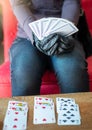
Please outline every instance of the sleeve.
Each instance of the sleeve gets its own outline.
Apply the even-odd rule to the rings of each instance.
[[[10,0],[10,3],[14,13],[19,23],[28,36],[31,41],[33,41],[32,34],[32,32],[29,26],[29,23],[35,20],[35,18],[29,8],[27,2],[29,0]]]
[[[76,25],[78,24],[78,22],[80,14],[80,2],[81,4],[80,0],[65,0],[63,1],[62,12],[61,17],[71,21],[72,22]]]

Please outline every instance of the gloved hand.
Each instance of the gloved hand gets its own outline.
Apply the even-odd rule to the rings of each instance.
[[[51,55],[58,55],[62,53],[69,52],[73,49],[74,45],[73,38],[65,37],[63,37],[59,34],[52,34],[46,37],[42,40],[39,40],[33,33],[34,44],[38,49],[40,51],[44,53],[45,54],[50,56]]]
[[[54,55],[56,50],[57,50],[58,44],[56,44],[56,43],[58,39],[58,35],[56,34],[52,34],[54,35],[50,35],[46,37],[42,40],[39,40],[34,34],[33,36],[34,40],[34,44],[38,49],[39,50],[47,55]]]
[[[74,47],[74,42],[75,44],[74,38],[72,36],[66,37],[62,37],[60,34],[59,37],[58,41],[57,45],[58,43],[57,54],[66,53],[68,53],[72,51]]]

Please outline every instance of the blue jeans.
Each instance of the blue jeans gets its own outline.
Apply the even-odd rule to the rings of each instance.
[[[12,91],[12,96],[16,96],[35,95],[40,94],[40,89],[42,78],[43,75],[47,68],[48,64],[50,65],[50,66],[54,71],[56,75],[57,80],[60,88],[60,92],[63,93],[82,92],[89,91],[89,85],[87,69],[87,64],[85,60],[85,55],[81,44],[75,40],[75,46],[72,52],[67,53],[59,55],[60,56],[54,55],[56,56],[48,56],[44,54],[37,50],[37,48],[32,45],[30,41],[24,38],[16,38],[10,49],[10,54],[11,72]]]

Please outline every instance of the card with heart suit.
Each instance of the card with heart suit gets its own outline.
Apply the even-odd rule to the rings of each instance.
[[[56,33],[58,33],[62,35],[63,36],[67,37],[77,32],[78,30],[78,29],[73,23],[68,20],[62,18],[48,17],[46,18],[42,18],[33,22],[29,23],[29,26],[33,32],[37,37],[39,40],[45,39],[43,38],[46,37],[51,34]]]
[[[53,102],[52,98],[42,97],[34,97],[34,105],[41,105],[45,104],[46,105],[52,105],[53,103]]]
[[[28,111],[28,106],[27,102],[17,101],[9,101],[8,104],[8,110],[23,111]]]
[[[3,130],[26,130],[27,128],[27,120],[28,106],[26,102],[16,101],[9,101],[8,104],[8,106],[4,120]]]
[[[33,124],[44,124],[55,123],[56,121],[55,116],[55,112],[54,103],[52,99],[51,98],[39,97],[35,97],[34,100],[34,107],[33,120]]]
[[[13,129],[16,130],[25,130],[27,127],[27,112],[21,111],[12,111],[8,110],[6,114],[6,117],[4,121],[4,128],[5,128],[9,130]]]

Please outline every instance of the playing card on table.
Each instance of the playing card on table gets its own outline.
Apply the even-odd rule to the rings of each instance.
[[[28,107],[26,102],[16,101],[9,101],[8,106],[4,120],[3,125],[4,123],[3,128],[3,130],[26,130],[27,128],[27,117]]]
[[[55,123],[56,122],[55,118],[55,114],[54,103],[51,98],[48,98],[44,97],[46,98],[42,97],[35,97],[34,100],[34,107],[33,120],[33,124],[44,124]]]
[[[23,111],[28,111],[28,106],[27,102],[15,101],[9,101],[8,104],[8,110]]]
[[[60,107],[65,104],[67,105],[70,104],[75,104],[75,100],[73,98],[69,98],[57,97],[56,100],[56,104],[57,114],[60,110]]]
[[[57,97],[56,100],[57,114],[58,114],[57,123],[59,125],[80,125],[81,123],[81,118],[79,109],[79,105],[74,102],[76,101],[72,98],[67,98]]]
[[[71,111],[63,112],[62,110],[62,112],[58,114],[58,118],[57,123],[59,125],[80,125],[81,124],[80,115],[76,112],[69,112]]]
[[[51,98],[43,97],[34,97],[34,105],[44,105],[42,104],[47,105],[52,105],[53,101]]]
[[[19,130],[17,129],[21,130],[25,130],[27,127],[27,113],[23,111],[9,111],[11,112],[7,112],[6,117],[4,121],[4,128],[7,128],[9,130],[14,129],[15,130]]]

